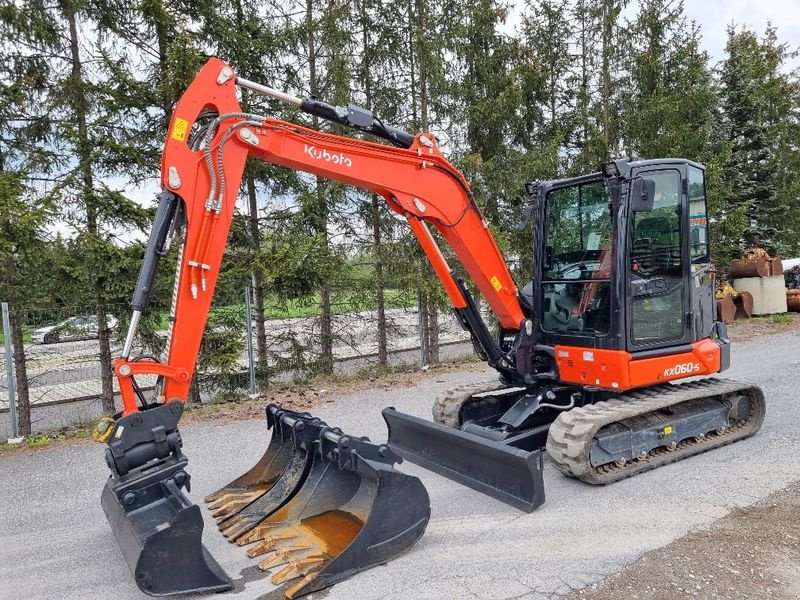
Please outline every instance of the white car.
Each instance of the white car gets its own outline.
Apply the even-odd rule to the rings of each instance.
[[[51,344],[60,342],[93,339],[98,338],[98,324],[96,315],[79,316],[72,317],[55,325],[48,326],[37,329],[32,332],[31,339],[32,343],[45,344]],[[107,315],[107,322],[110,329],[115,329],[118,323],[117,319],[111,315]]]

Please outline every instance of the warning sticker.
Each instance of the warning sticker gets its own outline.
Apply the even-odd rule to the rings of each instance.
[[[500,281],[497,276],[493,276],[490,280],[490,282],[494,289],[499,292],[502,288],[503,287],[501,282]]]
[[[176,118],[172,129],[171,138],[180,141],[184,141],[188,130],[188,121],[184,119],[180,118]]]

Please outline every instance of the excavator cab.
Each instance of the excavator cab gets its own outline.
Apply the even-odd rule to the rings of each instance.
[[[539,344],[629,352],[634,357],[660,350],[684,346],[711,336],[715,327],[712,272],[710,266],[704,167],[688,160],[666,159],[630,162],[621,160],[605,165],[603,171],[583,177],[546,182],[539,186],[536,233],[534,284],[527,289],[534,314],[539,314]]]

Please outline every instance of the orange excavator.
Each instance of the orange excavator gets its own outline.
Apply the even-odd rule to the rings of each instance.
[[[515,282],[463,175],[444,158],[431,133],[410,134],[386,125],[370,111],[354,105],[336,107],[314,98],[301,99],[238,77],[230,66],[212,57],[176,104],[163,153],[160,200],[132,304],[133,314],[121,356],[113,363],[124,407],[121,413],[100,423],[94,437],[107,444],[106,456],[111,472],[100,501],[139,587],[151,596],[231,590],[231,581],[201,543],[203,524],[200,508],[186,497],[190,481],[178,429],[220,267],[246,159],[251,157],[365,189],[384,197],[389,208],[406,219],[444,287],[459,323],[470,335],[476,351],[499,374],[495,381],[455,388],[433,403],[433,422],[385,408],[388,438],[384,444],[346,433],[308,414],[267,406],[267,424],[273,438],[255,467],[205,499],[224,537],[262,558],[261,569],[275,569],[273,583],[291,582],[284,591],[290,599],[314,591],[401,554],[423,535],[431,511],[428,496],[420,480],[395,469],[404,458],[527,512],[544,503],[543,457],[565,475],[601,485],[753,435],[763,422],[766,402],[758,386],[711,377],[729,366],[730,348],[725,325],[714,319],[714,278],[710,258],[704,167],[685,159],[607,162],[594,174],[525,185],[533,221],[533,273],[522,288]],[[131,355],[139,319],[148,304],[157,265],[175,237],[179,245],[166,359]],[[243,112],[237,100],[237,87],[298,107],[301,111],[388,141],[391,145],[329,134],[266,116]],[[433,227],[448,244],[498,320],[494,333],[489,329],[463,279],[449,266],[429,228]],[[157,375],[156,395],[146,398],[135,377]]]

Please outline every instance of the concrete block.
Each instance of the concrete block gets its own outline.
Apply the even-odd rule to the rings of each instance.
[[[737,278],[733,280],[733,287],[740,292],[749,292],[753,298],[753,315],[760,315],[782,313],[787,312],[787,305],[784,279],[782,275],[778,276]]]

